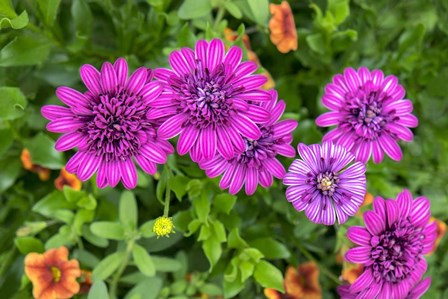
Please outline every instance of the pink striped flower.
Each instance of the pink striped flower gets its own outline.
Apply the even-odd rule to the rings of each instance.
[[[77,175],[79,179],[83,181],[88,180],[97,170],[97,176],[96,180],[99,187],[103,188],[108,185],[115,187],[121,179],[126,188],[130,189],[135,188],[137,181],[137,174],[135,165],[132,159],[134,158],[145,172],[153,175],[156,171],[156,163],[161,164],[166,163],[167,155],[175,151],[169,143],[158,138],[156,132],[159,122],[150,117],[150,104],[162,91],[160,84],[152,80],[153,74],[151,70],[145,67],[140,67],[128,79],[128,67],[126,61],[120,58],[113,65],[108,62],[103,64],[100,72],[90,65],[81,66],[80,72],[81,78],[89,91],[83,93],[68,87],[59,87],[56,91],[57,97],[69,107],[51,105],[43,106],[42,111],[43,116],[51,121],[46,128],[52,132],[64,134],[57,140],[55,147],[58,151],[65,151],[78,147],[78,151],[69,161],[66,166],[66,170]]]
[[[345,69],[344,74],[335,75],[332,82],[325,87],[325,93],[322,99],[323,105],[332,111],[320,115],[316,120],[316,124],[323,127],[336,125],[338,127],[324,136],[323,141],[331,140],[347,148],[355,155],[357,160],[366,163],[372,154],[374,163],[380,163],[383,159],[385,153],[394,160],[398,161],[402,159],[402,151],[397,143],[400,139],[409,142],[413,139],[413,134],[409,127],[414,129],[418,124],[418,119],[412,114],[413,106],[411,101],[404,98],[405,90],[398,82],[398,78],[392,75],[385,77],[381,70],[374,70],[370,72],[366,67],[360,67],[357,72],[351,68]]]
[[[181,156],[189,152],[193,161],[198,162],[203,159],[212,159],[217,152],[226,159],[231,159],[236,152],[243,152],[245,148],[245,138],[255,140],[261,137],[262,133],[257,125],[267,121],[270,116],[269,111],[256,103],[271,100],[269,93],[259,88],[266,82],[265,76],[251,74],[258,68],[254,62],[241,62],[242,56],[242,49],[233,45],[226,54],[223,42],[214,38],[210,43],[204,40],[198,41],[194,51],[188,48],[183,48],[170,54],[169,59],[172,70],[166,69],[159,69],[155,70],[155,77],[165,86],[162,95],[152,104],[159,109],[153,111],[153,117],[170,116],[160,127],[158,134],[160,138],[169,139],[179,135],[177,150]]]
[[[245,151],[235,153],[231,159],[227,159],[218,154],[212,159],[199,161],[199,166],[204,169],[209,177],[215,177],[224,173],[220,182],[220,186],[223,190],[229,188],[229,191],[232,195],[238,193],[245,183],[245,191],[247,195],[252,195],[256,190],[258,184],[265,188],[271,187],[273,180],[273,176],[279,179],[283,178],[285,174],[285,169],[275,156],[279,155],[290,157],[295,157],[295,150],[290,144],[292,141],[292,132],[297,126],[296,120],[286,120],[278,121],[284,112],[286,106],[283,100],[277,101],[277,92],[273,90],[269,91],[272,97],[271,101],[261,103],[260,107],[270,112],[271,117],[264,122],[257,125],[262,135],[256,139],[243,138],[245,145]]]
[[[436,236],[436,222],[430,223],[430,203],[428,199],[422,196],[413,200],[412,195],[407,189],[398,195],[397,200],[391,199],[385,200],[380,197],[376,197],[373,203],[373,211],[364,212],[365,227],[352,226],[348,230],[347,237],[358,246],[348,250],[345,256],[347,261],[364,265],[364,271],[348,289],[342,289],[358,298],[417,298],[425,292],[431,282],[427,280],[421,281],[423,275],[427,269],[427,263],[423,256],[432,250]]]

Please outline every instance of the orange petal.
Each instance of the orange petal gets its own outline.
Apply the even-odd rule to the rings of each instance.
[[[33,164],[32,162],[30,153],[28,149],[24,148],[21,153],[21,158],[22,164],[25,169],[30,170],[32,168]]]
[[[45,252],[44,255],[46,262],[47,265],[61,265],[68,260],[68,250],[66,247],[62,246],[62,247],[51,249]]]
[[[273,289],[264,289],[264,295],[269,299],[281,299],[281,295],[277,290]]]
[[[36,293],[33,288],[33,296],[37,299],[59,299],[57,296],[53,287],[49,287],[45,289],[40,293]]]
[[[58,298],[62,299],[71,298],[73,295],[78,293],[80,289],[80,286],[72,276],[69,280],[61,280],[60,283],[56,284],[54,288],[56,294]]]
[[[32,280],[33,288],[33,295],[36,299],[40,297],[50,289],[52,289],[53,278],[52,274],[48,272],[49,273],[44,273],[36,279]]]

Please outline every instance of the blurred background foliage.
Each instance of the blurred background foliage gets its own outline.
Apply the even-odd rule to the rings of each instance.
[[[83,90],[78,71],[81,64],[90,63],[99,68],[102,62],[125,56],[133,70],[141,65],[153,68],[168,66],[167,55],[174,49],[185,46],[193,47],[198,38],[224,37],[225,28],[230,28],[239,34],[234,44],[244,47],[242,33],[248,34],[252,48],[264,69],[271,73],[280,97],[287,102],[287,117],[299,119],[299,127],[294,133],[294,143],[319,143],[326,130],[315,127],[314,119],[325,110],[320,103],[324,85],[347,66],[377,68],[399,77],[420,121],[413,143],[403,144],[404,157],[400,164],[387,159],[380,165],[368,164],[368,191],[375,196],[393,197],[404,188],[409,188],[415,195],[426,195],[431,201],[433,215],[444,222],[448,221],[448,134],[448,103],[446,95],[448,75],[448,2],[443,0],[371,1],[365,0],[289,1],[293,11],[299,39],[299,50],[282,55],[269,40],[269,1],[263,0],[0,0],[0,292],[2,298],[31,298],[31,285],[23,273],[23,260],[26,253],[62,245],[69,247],[71,255],[80,261],[81,268],[92,272],[94,284],[89,293],[77,298],[123,298],[263,298],[263,287],[283,289],[283,277],[286,267],[312,260],[319,264],[323,298],[335,298],[341,269],[336,253],[349,245],[344,235],[348,226],[362,221],[358,216],[342,227],[326,227],[309,222],[302,213],[297,213],[285,199],[284,188],[278,180],[268,191],[261,188],[250,198],[241,193],[236,197],[220,190],[216,180],[211,180],[187,157],[172,156],[154,178],[139,172],[139,186],[130,193],[119,188],[99,190],[93,180],[84,183],[81,192],[67,187],[56,191],[54,182],[71,153],[58,153],[53,148],[56,136],[45,131],[45,121],[40,113],[41,105],[58,102],[54,93],[57,86],[64,85]],[[444,238],[435,253],[428,257],[433,283],[425,298],[448,298],[448,254],[448,241]],[[153,221],[163,213],[165,197],[170,200],[176,233],[167,238],[156,238],[152,230]],[[25,147],[34,166],[27,169],[21,161]],[[292,160],[283,159],[286,167]]]

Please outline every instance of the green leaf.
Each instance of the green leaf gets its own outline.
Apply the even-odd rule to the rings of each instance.
[[[193,19],[205,16],[210,13],[212,8],[211,4],[209,0],[184,0],[178,11],[178,15],[180,19],[188,20],[189,19]]]
[[[193,48],[196,42],[196,36],[195,36],[190,28],[188,23],[185,23],[180,30],[177,36],[177,47],[191,47]]]
[[[10,27],[13,29],[21,29],[27,26],[29,22],[29,20],[28,15],[26,11],[24,11],[18,16],[13,18],[3,17],[0,11],[0,30],[4,28],[8,28]]]
[[[21,168],[21,163],[19,159],[20,158],[14,159],[13,159],[5,157],[0,162],[1,167],[0,168],[0,193],[1,193],[13,185],[20,172]]]
[[[33,206],[32,211],[36,212],[42,215],[47,217],[61,220],[67,223],[71,222],[74,215],[69,209],[74,209],[77,207],[72,203],[67,202],[61,191],[54,191],[49,194],[38,202]]]
[[[155,221],[156,220],[151,220],[144,223],[144,224],[140,226],[139,231],[140,229],[140,232],[144,238],[149,238],[155,236],[155,233],[153,232],[153,228]]]
[[[104,281],[100,280],[98,280],[94,282],[89,291],[87,299],[109,299],[109,295],[108,293],[107,286]]]
[[[306,37],[306,40],[310,48],[314,51],[318,53],[323,55],[326,51],[326,47],[324,39],[321,33],[314,33],[316,34],[312,34]]]
[[[216,211],[221,212],[227,214],[231,211],[236,202],[237,198],[237,197],[227,193],[223,193],[216,196],[213,201],[213,206]]]
[[[223,286],[224,288],[224,298],[232,298],[236,296],[237,294],[241,292],[244,287],[244,283],[240,279],[236,278],[238,279],[231,281],[224,280]]]
[[[61,0],[38,0],[37,2],[39,9],[41,12],[44,18],[44,22],[49,26],[53,26],[58,10]]]
[[[135,244],[132,251],[134,261],[139,270],[145,275],[149,277],[151,277],[155,275],[156,271],[156,269],[151,257],[147,251],[146,250],[146,249],[139,245]]]
[[[224,4],[225,9],[234,17],[238,19],[241,19],[243,15],[241,11],[238,6],[234,3],[229,1],[225,1]]]
[[[206,294],[210,296],[222,296],[223,294],[223,292],[220,287],[214,284],[208,283],[206,283],[200,287],[199,290],[202,292],[200,293]]]
[[[0,87],[0,119],[7,120],[12,120],[18,118],[22,116],[27,105],[27,101],[25,97],[20,89],[15,87]]]
[[[0,156],[7,151],[12,144],[14,139],[13,135],[12,130],[8,129],[0,129],[0,140],[2,141],[0,144]]]
[[[116,252],[112,254],[103,259],[94,269],[92,273],[93,278],[95,282],[98,280],[104,280],[111,276],[120,265],[125,256],[125,252]]]
[[[245,282],[253,273],[255,268],[255,265],[252,263],[248,261],[241,261],[241,262],[239,265],[239,269],[241,273],[241,282]]]
[[[103,238],[115,240],[121,240],[125,239],[125,230],[122,224],[114,222],[103,221],[101,222],[96,222],[91,224],[90,227],[91,231],[96,235]]]
[[[95,210],[97,206],[97,202],[93,195],[90,194],[83,197],[77,202],[77,206],[88,210]]]
[[[33,138],[25,142],[25,147],[28,148],[33,163],[50,169],[60,169],[64,166],[64,162],[63,153],[59,152],[54,149],[54,141],[46,135],[44,133],[40,132]]]
[[[250,246],[259,249],[264,256],[268,259],[286,259],[290,257],[290,253],[286,246],[272,238],[261,238],[253,241],[248,242]]]
[[[161,298],[159,295],[163,285],[162,279],[158,277],[151,277],[141,281],[127,293],[124,299],[156,299]]]
[[[256,23],[264,27],[267,27],[267,25],[269,18],[269,1],[267,0],[247,0],[250,8],[255,19]]]
[[[350,15],[349,0],[328,0],[328,10],[333,16],[335,25],[339,25],[340,24]]]
[[[219,260],[221,256],[222,252],[221,243],[216,237],[212,235],[208,239],[203,242],[202,247],[203,250],[210,264],[210,271],[211,271],[213,267]]]
[[[225,242],[227,240],[226,235],[225,229],[223,223],[222,223],[218,220],[216,220],[212,221],[214,222],[210,221],[211,226],[213,229],[213,234],[217,239],[217,240],[221,242]]]
[[[35,65],[40,64],[45,61],[49,54],[51,45],[48,39],[42,37],[23,35],[17,37],[4,47],[0,51],[0,67],[21,66]]]
[[[0,15],[3,15],[9,17],[13,17],[17,15],[15,12],[14,8],[12,5],[11,0],[0,0]]]
[[[181,264],[178,260],[170,258],[157,256],[152,256],[152,260],[154,264],[156,270],[160,272],[176,272],[180,270],[182,265]]]
[[[76,204],[80,199],[87,195],[86,192],[82,191],[78,191],[73,189],[67,185],[66,184],[63,188],[63,193],[66,200],[70,203]]]
[[[228,239],[228,246],[229,248],[242,249],[248,247],[248,244],[240,237],[238,228],[234,228],[229,234]]]
[[[168,186],[175,194],[178,200],[180,201],[187,191],[187,186],[190,179],[184,176],[174,176],[168,179]]]
[[[128,227],[132,230],[135,230],[137,226],[137,203],[133,193],[129,191],[124,191],[121,196],[120,198],[119,211],[119,217],[120,221],[123,225]]]
[[[283,277],[281,271],[267,261],[260,261],[255,267],[254,276],[255,280],[264,288],[271,288],[281,291],[279,292],[284,292]]]
[[[21,253],[25,255],[31,252],[35,252],[40,253],[44,252],[44,245],[41,240],[38,239],[33,237],[17,237],[19,238],[15,238],[14,243]]]
[[[79,209],[77,213],[75,214],[72,226],[77,235],[80,236],[82,235],[82,229],[84,224],[87,223],[91,222],[94,218],[95,214],[94,211],[85,209]]]
[[[157,184],[156,191],[156,195],[157,199],[161,202],[164,202],[164,197],[167,186],[168,180],[170,176],[170,172],[169,172],[168,168],[165,167],[162,172],[159,180]]]
[[[62,225],[64,226],[61,226],[57,234],[54,234],[50,239],[49,238],[45,244],[46,249],[59,247],[62,246],[72,246],[76,241],[76,236],[71,230],[70,226],[66,225]]]
[[[196,214],[198,218],[201,222],[206,222],[209,214],[210,212],[210,202],[206,192],[202,192],[201,196],[193,200],[193,206]]]
[[[94,245],[98,247],[104,248],[108,246],[109,242],[107,239],[99,237],[93,233],[90,229],[90,226],[86,225],[83,225],[82,230],[82,236],[89,242]]]

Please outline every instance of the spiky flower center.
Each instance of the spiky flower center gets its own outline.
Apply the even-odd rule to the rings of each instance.
[[[157,218],[153,226],[153,231],[157,236],[158,238],[164,236],[169,237],[170,233],[174,233],[174,225],[172,219],[169,217],[162,216],[162,217]]]
[[[198,59],[194,72],[186,74],[181,78],[174,76],[170,79],[170,84],[173,89],[178,95],[179,106],[178,113],[184,113],[189,115],[187,122],[199,128],[205,128],[209,126],[219,126],[226,123],[229,117],[235,113],[235,108],[233,103],[232,96],[236,91],[227,78],[224,65],[222,64],[217,65],[212,73],[208,68],[202,66],[202,62]]]
[[[98,97],[98,101],[93,104],[93,116],[88,119],[85,126],[79,130],[88,135],[88,149],[98,156],[103,156],[106,161],[121,160],[125,160],[137,153],[142,144],[146,143],[147,139],[155,135],[154,129],[150,123],[146,118],[146,113],[149,108],[140,96],[129,94],[126,90],[122,89],[115,94],[102,94]]]
[[[258,140],[252,140],[247,138],[243,138],[246,144],[246,148],[244,152],[238,154],[235,160],[238,164],[246,164],[247,167],[253,167],[258,169],[263,166],[263,161],[269,158],[275,157],[277,153],[274,146],[276,144],[280,144],[284,141],[281,139],[276,139],[273,137],[272,128],[270,127],[259,127],[262,134]]]
[[[381,235],[372,237],[371,242],[372,248],[371,252],[373,275],[377,282],[384,280],[388,282],[397,283],[408,277],[414,270],[415,265],[420,261],[423,245],[422,241],[424,238],[423,229],[415,226],[407,219],[395,223]]]
[[[51,272],[53,277],[54,282],[59,282],[61,278],[62,274],[60,269],[59,268],[55,266],[51,266],[50,269]]]
[[[345,127],[349,130],[353,130],[358,136],[368,140],[375,139],[378,137],[388,122],[394,120],[394,111],[386,114],[383,113],[383,104],[389,97],[386,93],[374,87],[372,82],[367,82],[355,92],[350,92],[346,94],[347,107],[348,111],[346,119],[347,126]]]

